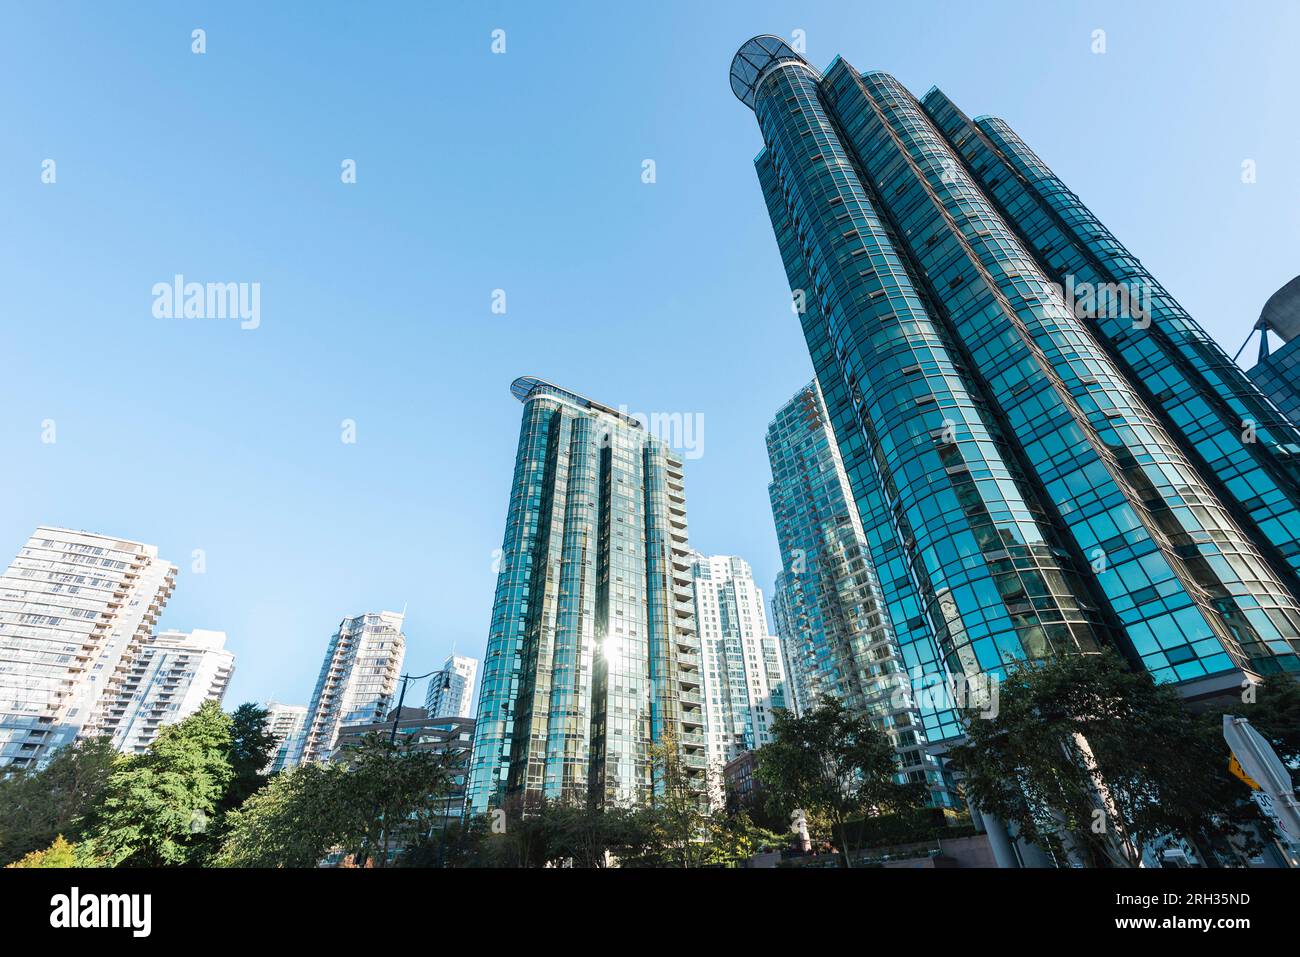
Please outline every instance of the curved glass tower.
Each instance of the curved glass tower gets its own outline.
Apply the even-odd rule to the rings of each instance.
[[[731,89],[755,114],[766,146],[754,162],[896,638],[908,670],[943,676],[996,672],[1010,662],[1114,646],[1193,697],[1225,691],[1243,679],[1298,669],[1300,493],[1293,458],[1300,450],[1295,433],[1226,357],[1001,124],[971,125],[935,90],[920,102],[886,73],[859,73],[838,57],[823,76],[775,36],[746,42],[731,65]],[[926,737],[933,742],[961,733],[953,713],[933,704],[923,709]],[[1106,310],[1075,301],[1082,284],[1115,286]]]
[[[596,806],[636,804],[648,798],[657,787],[651,745],[674,743],[685,782],[704,797],[705,755],[704,718],[681,460],[632,417],[535,377],[520,377],[510,387],[524,410],[478,708],[466,808],[473,815],[506,806],[526,811],[542,800]]]

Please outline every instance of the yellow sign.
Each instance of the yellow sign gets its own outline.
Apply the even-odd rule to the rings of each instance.
[[[1230,773],[1244,782],[1253,790],[1261,790],[1260,785],[1249,776],[1244,770],[1234,755],[1230,755],[1229,768]]]

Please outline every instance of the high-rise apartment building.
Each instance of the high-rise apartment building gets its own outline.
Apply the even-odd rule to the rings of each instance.
[[[936,806],[951,802],[951,794],[936,763],[925,751],[926,741],[910,684],[870,559],[870,549],[818,385],[814,379],[780,409],[767,429],[767,446],[773,477],[768,489],[782,560],[774,591],[773,615],[790,676],[788,696],[800,714],[815,707],[827,696],[836,697],[852,709],[868,713],[889,735],[899,756],[904,776],[914,783],[927,783]]]
[[[731,65],[731,89],[755,114],[765,142],[755,166],[904,665],[935,676],[995,673],[1009,662],[1115,646],[1190,697],[1229,692],[1247,677],[1296,671],[1300,626],[1300,503],[1295,430],[1191,318],[1001,120],[969,120],[936,88],[919,101],[886,73],[860,73],[838,57],[822,75],[777,37],[758,37],[744,44]],[[961,734],[960,721],[941,701],[920,709],[930,743]]]
[[[756,749],[770,741],[773,708],[786,708],[786,681],[778,638],[769,631],[762,590],[755,584],[749,564],[735,556],[709,556],[693,553],[694,598],[701,657],[710,783],[715,803],[722,803],[722,768],[740,753]]]
[[[604,806],[645,800],[663,783],[655,753],[677,751],[690,786],[704,793],[704,720],[681,459],[633,417],[536,378],[522,377],[510,388],[524,409],[479,701],[466,808],[475,815],[511,802],[527,807],[542,799]]]
[[[330,640],[305,723],[301,763],[330,760],[341,727],[381,720],[392,705],[404,658],[405,636],[402,631],[404,614],[384,611],[344,619]]]
[[[443,667],[445,677],[436,675],[430,681],[426,692],[425,709],[431,717],[470,717],[473,713],[473,695],[479,664],[477,659],[452,653],[445,661]]]
[[[1256,324],[1261,338],[1258,363],[1249,370],[1250,377],[1292,423],[1300,426],[1300,277],[1296,277],[1272,295],[1266,303]],[[1273,351],[1269,350],[1269,333],[1280,337],[1284,345]]]
[[[295,766],[300,762],[308,710],[307,706],[284,704],[272,701],[266,704],[265,708],[269,713],[267,724],[268,730],[277,742],[276,748],[264,772],[273,774]]]
[[[174,588],[176,566],[159,559],[156,546],[79,531],[40,526],[0,579],[0,765],[26,766],[43,763],[56,748],[78,737],[111,733],[115,723],[105,712],[105,705],[116,700]]]
[[[225,649],[226,633],[195,628],[192,632],[170,630],[157,633],[141,647],[123,678],[120,687],[104,702],[104,733],[111,733],[114,747],[125,754],[144,753],[164,726],[177,723],[196,712],[204,702],[222,702],[234,668],[234,654]]]

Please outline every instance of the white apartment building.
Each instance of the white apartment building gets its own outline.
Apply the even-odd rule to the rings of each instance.
[[[755,583],[749,563],[735,556],[706,556],[696,552],[692,558],[696,618],[699,630],[702,661],[710,793],[715,806],[721,801],[721,768],[742,752],[757,749],[771,740],[772,708],[786,707],[784,667],[778,639],[769,632],[762,591]]]
[[[430,717],[472,717],[473,693],[479,665],[478,659],[452,653],[444,663],[443,668],[447,675],[446,679],[437,674],[430,680],[426,693],[425,708]]]
[[[190,632],[172,630],[158,633],[139,650],[115,695],[104,703],[104,732],[112,734],[114,748],[126,754],[142,753],[153,743],[162,727],[180,722],[197,711],[204,702],[222,702],[234,669],[234,654],[225,649],[226,633],[196,628]]]
[[[277,747],[264,772],[271,774],[296,766],[301,758],[304,731],[308,710],[306,705],[289,705],[271,701],[264,706],[269,713],[268,730],[277,740]]]
[[[41,765],[56,748],[78,737],[109,733],[104,706],[117,698],[175,586],[176,566],[159,558],[156,546],[70,529],[39,527],[0,579],[0,767]]]
[[[344,619],[330,641],[306,719],[301,762],[329,761],[341,727],[383,720],[391,708],[404,657],[403,613],[384,611]]]

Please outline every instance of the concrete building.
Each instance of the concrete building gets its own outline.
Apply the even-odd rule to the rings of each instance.
[[[271,701],[264,706],[270,714],[268,725],[271,734],[276,738],[278,743],[274,753],[266,768],[266,773],[274,774],[297,765],[301,758],[308,708],[304,705],[290,705]]]
[[[786,680],[778,639],[769,630],[762,590],[755,584],[749,564],[735,556],[707,556],[694,552],[692,566],[695,610],[701,651],[711,801],[718,807],[723,802],[722,767],[742,752],[753,750],[769,742],[774,708],[786,708]]]
[[[87,532],[40,526],[0,579],[0,767],[41,765],[54,749],[78,737],[110,733],[116,724],[105,712],[106,704],[116,702],[140,652],[147,644],[175,584],[176,566],[159,558],[156,546]]]
[[[152,744],[162,727],[180,722],[197,711],[204,702],[222,702],[234,669],[235,655],[225,649],[225,632],[196,629],[190,632],[162,631],[142,645],[123,678],[120,687],[104,702],[103,732],[111,734],[114,747],[125,754],[142,753]]]
[[[402,631],[404,614],[384,611],[344,619],[330,640],[306,719],[301,762],[329,760],[342,726],[363,724],[381,719],[391,707],[404,659],[405,637]]]
[[[443,670],[447,672],[447,676],[436,676],[430,680],[426,693],[425,710],[434,717],[448,716],[469,717],[473,715],[475,682],[478,673],[479,659],[453,654],[444,661]]]

